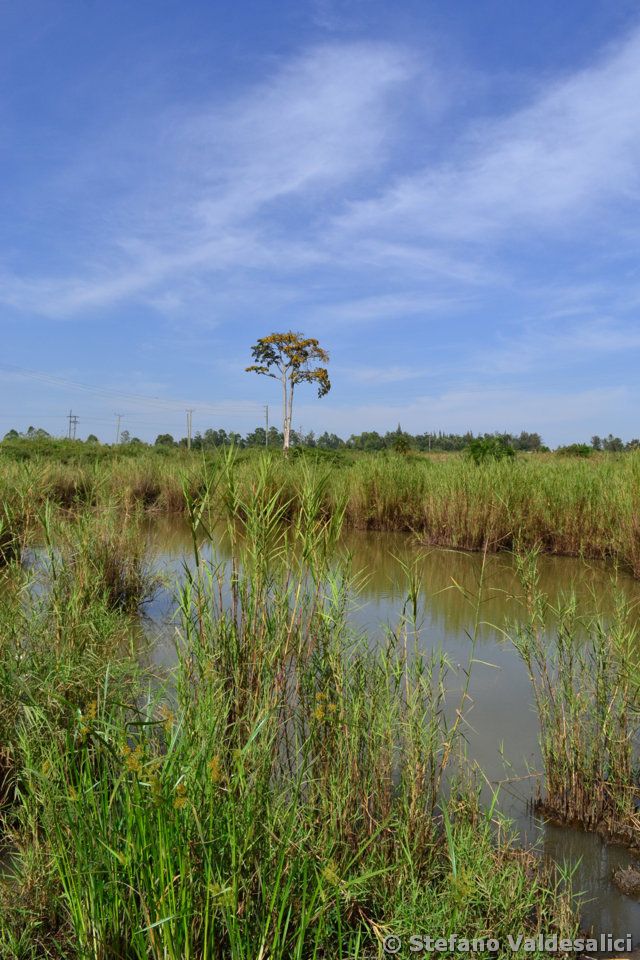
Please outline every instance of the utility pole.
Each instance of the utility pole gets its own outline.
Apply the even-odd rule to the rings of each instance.
[[[189,409],[186,411],[187,415],[187,446],[188,450],[191,450],[192,430],[192,417],[193,409]]]
[[[115,415],[117,419],[116,436],[116,445],[118,445],[120,440],[120,431],[121,421],[123,414],[116,413]]]
[[[266,425],[265,432],[265,446],[268,446],[269,422],[269,406],[265,404],[265,421]]]
[[[71,410],[68,416],[69,423],[68,434],[68,439],[76,440],[76,430],[79,417],[73,414]]]

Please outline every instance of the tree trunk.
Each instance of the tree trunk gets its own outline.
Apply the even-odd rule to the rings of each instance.
[[[294,393],[294,381],[290,379],[289,388],[289,399],[288,403],[287,426],[286,442],[287,452],[289,448],[292,422],[293,395]]]
[[[289,426],[290,422],[290,418],[288,406],[287,387],[287,377],[285,371],[282,378],[283,390],[283,451],[285,456],[288,456],[290,433]]]

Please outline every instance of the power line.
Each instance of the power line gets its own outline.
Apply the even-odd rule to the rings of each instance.
[[[162,424],[168,422],[176,424],[182,421],[182,416],[178,413],[168,413],[166,417],[163,413],[159,412],[149,416],[134,414],[132,418],[129,414],[125,414],[128,423],[146,426],[156,423]],[[55,414],[48,411],[42,413],[18,411],[12,414],[0,414],[0,420],[4,421],[47,420],[69,420],[69,414]],[[113,416],[104,416],[88,414],[83,414],[83,423],[113,423]],[[235,416],[237,412],[231,411],[228,415]],[[194,407],[194,412],[198,412]]]
[[[44,383],[56,386],[62,386],[87,392],[97,396],[116,398],[153,405],[162,410],[179,407],[183,409],[189,401],[149,396],[123,392],[107,388],[99,387],[37,371],[7,363],[1,363],[0,368],[7,369]],[[252,407],[256,413],[261,405],[256,401],[232,401],[228,404],[210,404],[190,401],[197,404],[193,409],[205,413],[245,412],[250,413]]]
[[[115,415],[117,419],[116,436],[116,445],[118,445],[120,440],[120,427],[123,414],[117,413]]]

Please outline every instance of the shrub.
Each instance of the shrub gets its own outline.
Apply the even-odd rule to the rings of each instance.
[[[593,452],[594,448],[587,444],[575,443],[557,448],[556,453],[562,456],[575,456],[585,458],[589,457]]]
[[[467,453],[477,465],[490,460],[501,460],[515,457],[515,450],[503,437],[497,436],[477,438],[472,441],[466,449]]]

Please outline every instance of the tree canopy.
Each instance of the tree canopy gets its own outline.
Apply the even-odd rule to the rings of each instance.
[[[257,341],[250,350],[255,363],[247,367],[246,371],[268,376],[281,382],[283,393],[283,448],[286,454],[290,446],[294,390],[297,385],[304,382],[317,384],[319,398],[324,396],[332,389],[327,368],[315,364],[328,362],[330,357],[315,338],[307,338],[299,332],[288,331],[283,333],[274,333]]]

